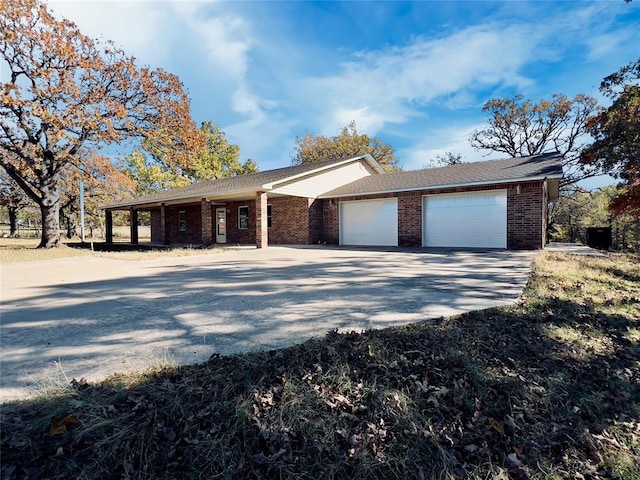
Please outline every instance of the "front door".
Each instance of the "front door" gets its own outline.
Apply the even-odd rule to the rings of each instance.
[[[226,206],[221,208],[216,208],[216,243],[226,243]]]

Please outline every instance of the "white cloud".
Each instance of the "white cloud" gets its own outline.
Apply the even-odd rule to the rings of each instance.
[[[168,42],[164,41],[170,29],[171,16],[167,3],[161,2],[135,1],[131,0],[126,2],[96,1],[50,0],[48,4],[55,15],[66,18],[76,23],[82,33],[90,37],[105,40],[111,40],[128,55],[137,57],[145,64],[160,64],[166,61],[168,50]]]
[[[521,87],[530,84],[531,80],[519,73],[520,68],[530,60],[535,50],[540,48],[541,34],[532,26],[522,25],[503,28],[499,25],[488,24],[462,30],[449,36],[433,40],[420,37],[407,46],[390,48],[380,51],[360,52],[351,62],[344,64],[338,74],[308,79],[306,83],[317,101],[316,110],[325,111],[324,128],[333,130],[335,121],[344,121],[350,115],[371,128],[367,133],[375,134],[383,128],[386,123],[402,123],[417,115],[433,100],[444,95],[455,94],[461,99],[465,98],[466,91],[493,85],[505,85]],[[326,105],[331,107],[327,112]]]
[[[220,75],[239,81],[245,78],[248,68],[249,56],[253,42],[253,37],[250,24],[244,17],[215,8],[211,9],[212,4],[200,2],[177,2],[172,4],[174,13],[185,22],[187,29],[186,34],[192,36],[191,41],[205,56],[201,59],[207,61],[210,68],[214,69]]]
[[[423,136],[421,141],[410,147],[397,152],[405,170],[421,169],[429,166],[430,161],[438,155],[443,155],[448,152],[461,154],[463,161],[468,162],[505,158],[506,154],[482,151],[477,151],[470,145],[469,140],[473,132],[486,127],[484,123],[458,124],[430,131]]]

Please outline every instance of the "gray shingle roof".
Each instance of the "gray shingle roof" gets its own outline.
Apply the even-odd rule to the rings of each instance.
[[[280,181],[339,163],[351,159],[364,158],[362,157],[350,157],[342,159],[331,159],[256,173],[201,182],[184,187],[160,192],[104,206],[101,208],[108,209],[121,208],[140,205],[156,204],[171,201],[201,198],[209,196],[231,194],[238,192],[261,190],[264,185]]]
[[[559,153],[555,152],[532,156],[460,164],[436,168],[396,172],[384,175],[374,175],[365,177],[321,195],[320,198],[330,198],[401,191],[408,190],[430,189],[453,186],[505,183],[509,181],[539,178],[562,178],[562,157]]]

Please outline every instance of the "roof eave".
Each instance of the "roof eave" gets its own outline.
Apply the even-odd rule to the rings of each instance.
[[[319,198],[324,199],[361,196],[366,195],[376,195],[409,191],[432,190],[448,188],[452,188],[489,185],[498,184],[516,183],[530,181],[535,181],[549,179],[561,179],[563,174],[553,174],[555,175],[550,175],[499,180],[451,184],[443,184],[432,186],[425,186],[405,188],[390,189],[386,190],[362,192],[345,194],[324,195],[320,195]]]
[[[249,189],[231,189],[219,192],[197,195],[174,197],[143,202],[133,200],[130,202],[124,202],[98,207],[102,210],[114,210],[134,208],[149,208],[158,207],[163,204],[168,205],[176,205],[190,203],[197,203],[203,199],[210,200],[215,200],[224,199],[225,196],[233,195],[234,197],[254,194],[259,189],[251,188]]]

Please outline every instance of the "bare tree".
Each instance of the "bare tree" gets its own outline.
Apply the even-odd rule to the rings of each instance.
[[[564,156],[564,177],[560,185],[573,184],[579,180],[599,174],[601,170],[597,167],[586,165],[580,162],[580,154],[587,139],[586,121],[600,110],[595,99],[582,94],[570,99],[561,94],[554,94],[551,100],[542,100],[537,103],[525,99],[520,94],[507,98],[490,99],[484,106],[482,111],[488,115],[488,128],[475,131],[470,138],[470,143],[476,149],[500,152],[512,157],[535,155],[555,150]]]

